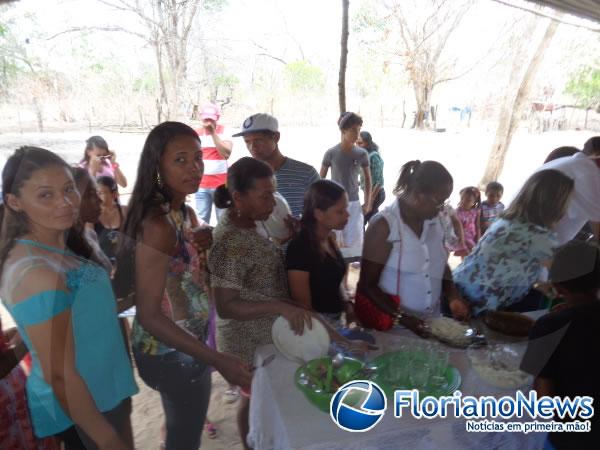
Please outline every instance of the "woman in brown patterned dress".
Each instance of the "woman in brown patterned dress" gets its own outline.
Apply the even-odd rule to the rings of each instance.
[[[305,324],[310,325],[311,313],[290,303],[286,274],[282,252],[277,245],[257,233],[254,222],[268,219],[275,205],[274,195],[275,189],[273,171],[267,164],[249,157],[243,157],[228,169],[227,185],[220,186],[215,193],[215,206],[227,209],[213,233],[214,242],[209,254],[208,267],[211,287],[219,316],[217,323],[217,345],[219,350],[237,355],[251,365],[256,348],[261,345],[272,343],[271,328],[273,321],[280,315],[286,318],[296,333],[301,334]],[[248,429],[249,398],[243,396],[238,413],[238,428],[245,449]]]

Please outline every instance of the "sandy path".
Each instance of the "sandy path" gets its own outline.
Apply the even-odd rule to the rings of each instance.
[[[136,373],[136,378],[140,391],[133,399],[133,409],[132,422],[136,448],[145,450],[158,449],[160,430],[163,419],[162,407],[158,393],[147,387]],[[237,406],[237,402],[233,404],[226,404],[222,401],[223,395],[227,385],[222,377],[217,373],[213,373],[213,387],[209,412],[209,416],[218,428],[218,437],[210,440],[204,432],[201,449],[232,450],[242,449],[237,431],[235,417]]]

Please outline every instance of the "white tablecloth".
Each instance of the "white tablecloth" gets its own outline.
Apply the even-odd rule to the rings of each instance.
[[[466,419],[451,418],[441,419],[416,419],[411,416],[396,419],[393,415],[393,407],[388,401],[388,410],[381,422],[373,429],[364,433],[352,433],[341,430],[334,424],[329,415],[314,407],[295,386],[294,377],[298,364],[284,358],[272,344],[258,348],[255,357],[257,366],[269,355],[276,354],[275,360],[264,368],[258,368],[253,378],[250,411],[250,431],[248,437],[249,444],[257,450],[270,449],[331,449],[349,450],[388,449],[433,450],[437,449],[452,450],[482,449],[531,450],[541,449],[546,436],[542,433],[470,433],[465,430]],[[465,350],[451,349],[450,364],[458,368],[462,377],[461,392],[465,395],[514,395],[514,390],[504,390],[488,385],[480,379],[471,367]],[[381,351],[388,351],[400,343],[415,338],[408,330],[396,330],[395,333],[375,333]]]

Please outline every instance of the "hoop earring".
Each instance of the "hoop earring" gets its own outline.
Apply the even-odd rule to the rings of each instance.
[[[156,180],[156,182],[159,188],[161,188],[163,187],[163,183],[161,177],[159,173],[157,173]]]

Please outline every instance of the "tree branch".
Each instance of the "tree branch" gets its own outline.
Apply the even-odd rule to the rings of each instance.
[[[288,63],[284,60],[278,57],[265,53],[258,53],[255,55],[260,56],[264,56],[275,60],[282,63],[282,64],[287,65]]]
[[[11,50],[4,48],[0,48],[5,54],[5,57],[10,58],[16,59],[26,64],[29,68],[33,74],[36,74],[37,72],[32,63],[27,57],[18,54]]]
[[[188,22],[185,24],[183,32],[183,40],[186,42],[193,23],[193,21],[197,13],[198,8],[200,1],[198,0],[194,0],[191,12],[190,13]]]
[[[136,15],[150,27],[152,26],[156,27],[160,27],[160,23],[156,22],[155,20],[144,13],[143,8],[140,4],[138,0],[136,0],[135,5],[127,2],[123,0],[117,0],[119,3],[113,3],[112,1],[104,0],[96,0],[105,5],[120,11],[132,13]]]
[[[140,33],[126,29],[122,27],[118,26],[110,26],[106,27],[96,26],[87,26],[83,27],[74,27],[67,30],[62,31],[51,36],[45,40],[51,40],[56,38],[62,35],[75,32],[94,31],[117,32],[121,32],[136,36],[142,39],[147,42],[151,43],[151,40],[146,36]]]

